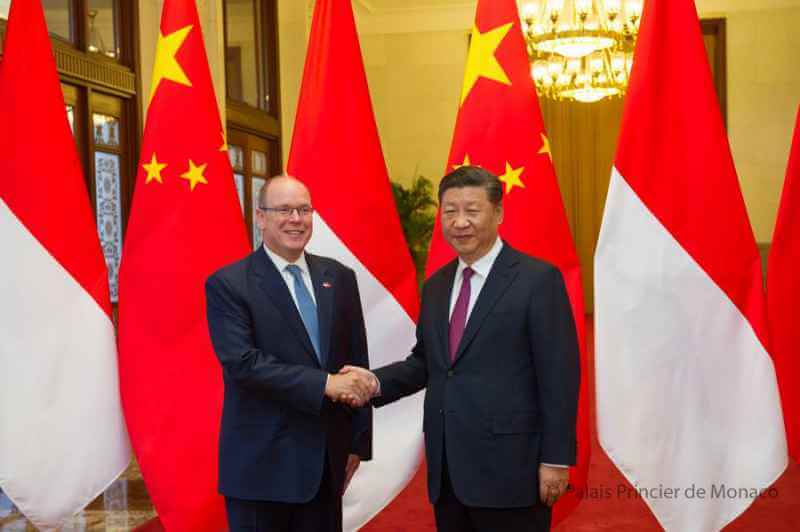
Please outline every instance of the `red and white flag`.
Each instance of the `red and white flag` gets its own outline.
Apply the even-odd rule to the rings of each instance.
[[[0,240],[4,249],[0,269],[0,487],[33,524],[42,530],[55,529],[98,496],[129,465],[130,450],[121,408],[117,372],[117,360],[107,272],[74,139],[71,134],[41,3],[37,1],[16,1],[11,4],[0,78]]]
[[[313,236],[308,248],[314,253],[334,258],[355,270],[364,309],[371,366],[376,367],[405,358],[415,342],[415,323],[418,312],[418,298],[415,272],[398,217],[378,136],[350,0],[318,0],[315,9],[287,172],[305,182],[310,190],[315,211]],[[413,476],[418,466],[422,448],[422,393],[377,410],[374,417],[373,460],[362,464],[344,497],[344,530],[356,530],[388,504]]]
[[[744,205],[708,65],[696,10],[692,0],[650,0],[645,4],[617,152],[595,258],[596,378],[598,430],[601,446],[642,497],[666,531],[718,531],[744,511],[760,491],[776,480],[787,464],[786,443],[773,362],[768,351],[765,306],[759,255]],[[671,496],[659,487],[676,489]]]
[[[769,255],[767,277],[767,300],[772,348],[782,401],[789,454],[795,461],[800,461],[800,329],[797,325],[795,306],[800,294],[800,277],[797,266],[800,262],[800,114],[799,110],[775,229]]]

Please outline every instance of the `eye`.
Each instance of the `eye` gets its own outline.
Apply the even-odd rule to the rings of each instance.
[[[292,212],[293,209],[283,206],[285,207],[279,207],[278,210],[279,214],[283,216],[290,216]]]

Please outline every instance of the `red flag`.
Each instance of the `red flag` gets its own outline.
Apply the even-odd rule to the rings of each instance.
[[[745,207],[718,104],[694,2],[690,0],[648,0],[644,6],[616,156],[595,257],[596,383],[598,436],[605,452],[640,494],[664,529],[687,531],[720,530],[752,503],[755,497],[720,496],[720,485],[730,491],[762,493],[786,467],[786,445],[774,367],[766,344],[767,328],[760,259]],[[673,496],[663,496],[662,487],[678,487]]]
[[[796,126],[777,220],[768,260],[767,289],[767,303],[773,355],[781,395],[789,454],[796,460],[800,462],[800,329],[797,325],[794,309],[800,293],[800,278],[796,268],[800,261],[800,111],[798,111]]]
[[[0,487],[28,518],[40,529],[53,529],[91,502],[127,467],[131,456],[120,403],[116,352],[107,272],[74,139],[71,133],[41,2],[25,0],[11,3],[0,78],[0,237],[4,249],[0,267]]]
[[[204,282],[214,270],[247,254],[249,248],[229,162],[194,0],[165,0],[163,9],[147,118],[132,210],[125,241],[120,276],[119,332],[121,386],[126,417],[132,441],[149,494],[167,531],[222,531],[226,526],[223,500],[217,493],[217,443],[223,393],[221,373],[208,334],[205,315]]]
[[[372,108],[350,0],[318,0],[315,9],[287,172],[300,179],[309,187],[316,212],[310,251],[336,259],[355,270],[364,309],[371,365],[377,367],[405,358],[415,342],[414,330],[418,312],[418,299],[415,272],[397,215]],[[346,493],[344,501],[344,530],[357,529],[388,503],[408,482],[417,468],[422,447],[422,395],[414,397],[377,410],[374,416],[373,460],[362,464]]]
[[[559,500],[554,510],[554,524],[564,518],[578,503],[585,490],[590,454],[584,304],[578,258],[568,224],[552,162],[549,146],[530,69],[516,3],[512,0],[479,0],[472,35],[460,105],[446,172],[453,170],[456,166],[470,164],[480,166],[498,175],[504,184],[504,221],[500,229],[500,236],[512,246],[524,252],[552,263],[562,272],[570,299],[577,329],[581,354],[581,380],[577,427],[578,451],[577,465],[570,472],[570,481],[574,489]],[[427,263],[428,276],[455,257],[453,250],[444,242],[438,217]]]

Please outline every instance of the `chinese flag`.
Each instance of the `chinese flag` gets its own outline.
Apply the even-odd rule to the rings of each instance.
[[[226,527],[223,499],[217,494],[217,443],[223,391],[220,370],[209,339],[205,316],[204,281],[214,270],[247,254],[249,248],[226,147],[194,0],[164,0],[145,129],[133,203],[124,246],[120,275],[119,331],[120,371],[123,406],[133,447],[149,494],[167,531],[220,531]]]
[[[800,460],[800,330],[797,326],[794,308],[800,292],[800,277],[797,272],[797,266],[800,262],[800,112],[798,112],[796,126],[782,193],[781,202],[769,256],[767,279],[767,303],[773,355],[781,396],[789,454],[796,462]]]
[[[576,467],[571,468],[570,481],[574,490],[560,499],[554,509],[553,524],[559,522],[579,503],[579,497],[585,490],[589,458],[589,440],[586,349],[584,338],[584,306],[578,259],[568,224],[552,162],[550,150],[530,69],[515,0],[479,0],[471,38],[459,109],[446,172],[450,172],[459,165],[478,165],[498,175],[504,184],[504,201],[505,217],[500,232],[502,238],[517,249],[556,265],[562,272],[572,305],[581,353],[581,384],[577,426],[578,458]],[[455,254],[444,240],[438,218],[427,263],[428,276],[454,258]]]

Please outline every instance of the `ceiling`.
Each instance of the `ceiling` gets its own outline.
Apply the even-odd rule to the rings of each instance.
[[[474,8],[477,0],[355,0],[355,3],[359,4],[370,12],[385,12],[404,11],[434,9],[438,9],[469,6]]]
[[[462,7],[466,5],[474,6],[477,0],[355,0],[368,10],[373,12],[388,11],[404,11],[418,9],[457,7]],[[765,9],[788,7],[800,7],[800,0],[695,0],[699,11],[731,11]],[[520,5],[527,0],[519,0]]]

